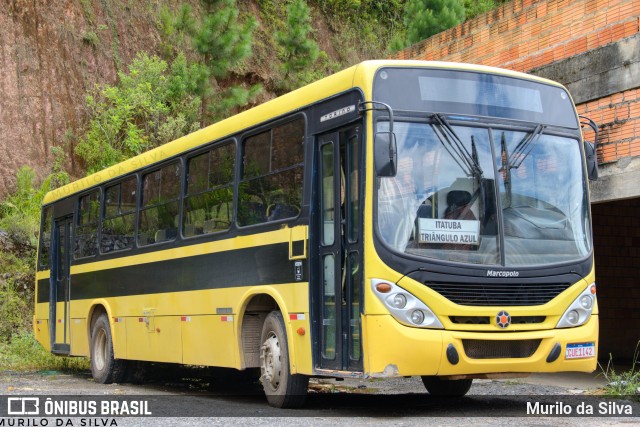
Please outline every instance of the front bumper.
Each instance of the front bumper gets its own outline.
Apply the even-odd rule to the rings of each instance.
[[[594,315],[582,326],[573,328],[518,332],[476,332],[424,329],[407,327],[399,323],[389,315],[370,315],[363,318],[363,327],[365,351],[365,371],[368,376],[377,377],[428,375],[440,375],[444,376],[495,373],[561,372],[566,371],[591,372],[597,367],[598,316]],[[529,357],[471,358],[465,352],[462,340],[496,341],[540,340],[538,347]],[[577,359],[565,359],[565,351],[568,343],[596,343],[596,350],[593,357]],[[452,345],[455,349],[458,356],[457,364],[451,363],[452,358],[447,356],[447,351]],[[552,361],[550,355],[558,343],[560,347],[559,356]]]

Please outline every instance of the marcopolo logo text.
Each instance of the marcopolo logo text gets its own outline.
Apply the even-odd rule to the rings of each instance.
[[[505,271],[487,270],[487,277],[504,277],[508,278],[515,277],[519,277],[519,271]]]

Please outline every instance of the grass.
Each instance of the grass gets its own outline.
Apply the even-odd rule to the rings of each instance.
[[[93,47],[97,47],[100,42],[100,40],[98,36],[95,32],[91,31],[89,31],[84,33],[83,37],[82,37],[84,42]]]
[[[91,368],[87,358],[76,358],[55,356],[45,350],[35,339],[31,333],[24,333],[13,336],[10,342],[6,343],[0,343],[0,365],[2,370],[23,371],[53,371],[76,372],[85,371]]]
[[[601,366],[602,373],[608,383],[604,388],[604,393],[609,396],[620,396],[625,397],[634,396],[635,400],[640,400],[640,371],[636,367],[638,364],[638,358],[640,355],[640,342],[638,342],[634,353],[633,362],[630,370],[619,373],[615,371],[611,357],[605,369]]]

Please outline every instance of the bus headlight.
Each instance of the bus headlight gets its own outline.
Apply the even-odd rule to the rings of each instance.
[[[407,300],[406,296],[402,293],[396,293],[394,297],[392,303],[394,307],[398,309],[402,309],[406,306]]]
[[[573,302],[567,309],[557,324],[556,328],[565,328],[579,326],[583,324],[588,320],[592,313],[596,298],[595,291],[596,286],[594,282],[586,288]]]
[[[581,304],[583,308],[587,310],[592,308],[593,306],[594,301],[592,296],[590,295],[582,295],[580,299],[580,304]]]
[[[402,288],[388,281],[377,279],[372,279],[371,283],[374,293],[385,306],[396,320],[405,325],[414,327],[443,329],[444,327],[437,317],[429,307],[416,297]]]

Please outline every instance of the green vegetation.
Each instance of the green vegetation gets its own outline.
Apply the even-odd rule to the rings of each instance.
[[[305,0],[294,0],[286,9],[287,25],[285,30],[276,32],[275,39],[282,49],[281,58],[282,60],[280,74],[276,79],[278,88],[285,92],[292,90],[310,82],[313,77],[313,66],[318,58],[320,51],[317,43],[308,36],[312,32],[310,12]]]
[[[86,371],[90,369],[88,358],[72,358],[55,356],[45,350],[35,339],[31,333],[19,333],[14,336],[10,342],[0,342],[0,365],[4,369],[19,371],[69,371],[73,372]]]
[[[500,5],[505,3],[510,0],[464,0],[465,16],[466,20],[472,19],[480,15],[496,8]]]
[[[34,271],[42,198],[51,187],[52,181],[63,182],[68,179],[65,174],[57,172],[47,177],[41,185],[37,186],[35,172],[28,167],[24,167],[17,172],[16,190],[0,203],[0,262],[0,342],[8,341],[13,334],[30,330],[33,305],[35,275]]]
[[[409,0],[405,7],[405,22],[407,26],[407,41],[412,44],[452,27],[458,24],[464,20],[465,12],[463,4],[458,0]]]
[[[636,400],[640,401],[640,370],[637,369],[640,355],[640,342],[637,343],[635,350],[631,368],[627,371],[621,372],[616,372],[613,366],[611,358],[606,368],[601,368],[602,374],[606,379],[608,384],[604,387],[604,394],[611,396],[619,396],[623,397],[636,396]]]
[[[96,33],[92,31],[89,31],[84,33],[83,37],[83,41],[89,45],[93,47],[97,47],[98,46],[100,42],[99,38]]]
[[[508,0],[405,0],[402,25],[398,30],[390,45],[391,50],[399,50],[446,30],[495,8]]]
[[[203,72],[202,67],[197,64],[188,65],[184,56],[179,54],[170,66],[158,57],[140,53],[129,67],[129,73],[120,72],[117,86],[106,85],[98,86],[86,99],[90,119],[88,129],[75,148],[75,154],[85,161],[87,172],[92,173],[196,130],[200,127],[199,115],[201,98],[197,95]]]
[[[235,74],[240,73],[247,59],[252,55],[253,35],[257,22],[253,16],[240,17],[240,12],[234,0],[204,0],[205,10],[203,17],[198,20],[190,5],[182,5],[177,15],[173,17],[170,9],[162,9],[160,27],[165,39],[163,43],[163,53],[170,58],[177,57],[191,51],[197,57],[195,64],[202,72],[198,93],[202,101],[202,120],[208,123],[231,115],[237,107],[244,107],[261,92],[262,88],[260,84],[246,85],[248,84],[226,83]]]

